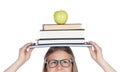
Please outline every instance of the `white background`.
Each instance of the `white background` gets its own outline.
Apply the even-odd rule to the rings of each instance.
[[[57,10],[62,10],[60,9],[67,11],[69,18],[67,22],[68,23],[82,23],[82,25],[85,29],[85,35],[86,41],[90,41],[91,40],[96,42],[102,47],[104,58],[119,72],[120,70],[120,41],[120,29],[119,24],[120,26],[120,4],[119,0],[69,0],[0,0],[0,72],[4,71],[7,67],[11,65],[17,58],[18,56],[20,46],[21,47],[26,43],[30,42],[34,42],[35,40],[36,39],[40,37],[39,32],[40,29],[42,29],[42,25],[45,24],[55,23],[53,17],[54,12]],[[73,51],[75,55],[77,64],[78,66],[79,72],[104,72],[91,58],[89,53],[88,48],[72,48]],[[48,48],[41,48],[37,49],[34,49],[34,50],[29,61],[22,66],[18,71],[19,72],[42,72],[43,58]]]

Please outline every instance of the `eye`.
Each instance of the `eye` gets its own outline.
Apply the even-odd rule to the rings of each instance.
[[[49,60],[48,62],[48,66],[51,67],[55,67],[57,65],[57,61],[55,60]]]
[[[57,62],[55,61],[51,61],[48,63],[53,64],[57,64]]]
[[[67,67],[70,65],[70,61],[66,59],[61,61],[62,66]]]
[[[69,63],[69,60],[63,60],[63,63]]]

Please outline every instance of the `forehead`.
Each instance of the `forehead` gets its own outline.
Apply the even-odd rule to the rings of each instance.
[[[59,50],[54,52],[48,56],[48,59],[55,59],[59,60],[64,59],[70,59],[71,58],[69,53],[68,55],[68,53],[64,51]]]

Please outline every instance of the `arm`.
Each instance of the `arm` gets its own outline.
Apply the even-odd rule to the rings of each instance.
[[[91,56],[96,63],[100,65],[100,66],[104,71],[105,72],[117,72],[107,61],[103,58],[101,46],[100,48],[95,42],[89,41],[91,42],[87,42],[93,46],[93,48],[89,48],[89,49]]]
[[[22,48],[19,49],[19,54],[18,58],[12,65],[7,68],[4,72],[15,72],[27,61],[30,57],[33,50],[33,48],[29,48],[28,50],[28,46],[32,45],[34,43],[29,43],[25,44]]]

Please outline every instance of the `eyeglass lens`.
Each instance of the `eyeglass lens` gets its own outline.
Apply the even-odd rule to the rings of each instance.
[[[64,59],[62,60],[49,60],[47,61],[47,65],[52,68],[57,66],[59,62],[61,65],[61,66],[65,67],[69,67],[72,62],[72,61],[68,59]]]

